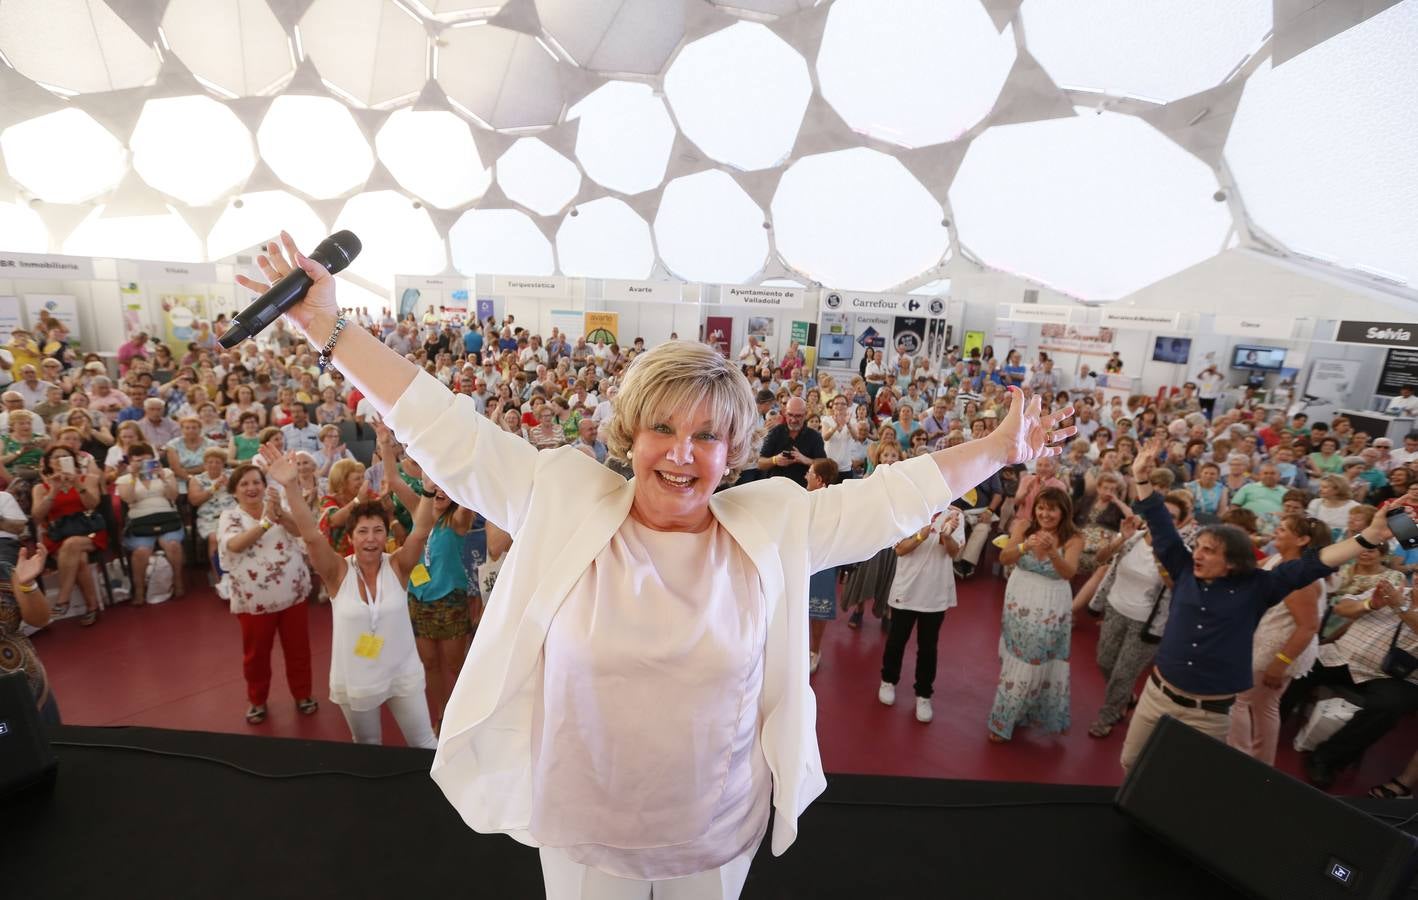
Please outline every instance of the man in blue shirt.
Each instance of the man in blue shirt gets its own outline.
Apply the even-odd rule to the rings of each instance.
[[[1255,629],[1266,610],[1291,592],[1328,575],[1368,547],[1381,546],[1390,536],[1385,516],[1377,515],[1362,533],[1266,571],[1257,569],[1250,537],[1232,525],[1210,525],[1199,531],[1193,552],[1186,549],[1165,506],[1148,481],[1163,442],[1154,438],[1135,459],[1133,469],[1139,499],[1134,508],[1151,530],[1154,554],[1174,583],[1168,621],[1156,656],[1155,666],[1132,717],[1120,761],[1126,771],[1137,758],[1157,722],[1164,714],[1224,742],[1228,733],[1230,710],[1237,694],[1253,686],[1252,648]]]
[[[480,331],[471,326],[468,331],[463,335],[463,343],[466,356],[476,360],[483,346],[483,337]]]

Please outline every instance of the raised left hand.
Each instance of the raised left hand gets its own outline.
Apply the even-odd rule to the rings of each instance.
[[[18,560],[12,570],[17,581],[21,584],[29,584],[34,582],[43,572],[47,556],[47,551],[41,543],[31,552],[24,548],[20,548]]]
[[[1061,454],[1064,445],[1077,432],[1074,426],[1061,427],[1061,423],[1073,416],[1074,410],[1071,405],[1048,415],[1041,414],[1041,398],[1037,395],[1026,397],[1025,391],[1011,385],[1009,389],[1011,400],[1009,412],[993,433],[1007,443],[1007,463],[1012,465]]]

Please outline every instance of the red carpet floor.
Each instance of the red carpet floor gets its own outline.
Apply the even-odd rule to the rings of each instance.
[[[1124,729],[1101,741],[1085,733],[1102,699],[1103,680],[1093,659],[1098,627],[1091,622],[1075,629],[1072,656],[1072,730],[1064,736],[1044,736],[1020,729],[1011,744],[995,745],[986,740],[985,718],[993,700],[998,669],[997,647],[1002,582],[986,575],[961,585],[959,607],[947,613],[941,634],[934,723],[916,723],[911,688],[915,647],[908,648],[896,707],[884,708],[876,699],[884,634],[870,616],[861,631],[848,629],[844,616],[828,626],[821,666],[813,681],[818,701],[818,725],[824,765],[828,772],[1070,784],[1117,784],[1122,774],[1117,762]],[[326,700],[331,619],[328,605],[311,608],[311,631],[316,695],[323,705],[314,717],[299,716],[285,687],[283,666],[277,649],[269,719],[254,729],[241,718],[246,706],[237,623],[196,571],[190,580],[202,586],[180,601],[144,608],[119,607],[106,612],[94,628],[80,628],[75,619],[57,623],[34,637],[35,645],[47,667],[67,725],[141,725],[170,728],[349,741],[349,734],[339,710]],[[1368,753],[1360,769],[1339,780],[1335,793],[1358,793],[1400,771],[1418,742],[1418,727],[1411,718]],[[1300,774],[1300,757],[1289,748],[1293,724],[1283,734],[1279,768]],[[386,743],[401,743],[398,729],[385,712]]]

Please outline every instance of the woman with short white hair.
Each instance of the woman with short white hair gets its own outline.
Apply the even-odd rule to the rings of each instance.
[[[645,353],[630,366],[603,437],[613,458],[628,463],[635,474],[628,482],[573,448],[539,451],[480,416],[470,398],[454,394],[358,328],[345,329],[332,278],[283,235],[285,254],[274,241],[257,263],[271,282],[300,265],[314,284],[287,318],[356,384],[440,489],[511,534],[514,542],[446,711],[432,775],[470,826],[539,846],[548,896],[737,898],[774,808],[773,852],[781,855],[796,837],[799,815],[825,786],[815,735],[815,704],[808,682],[807,584],[813,571],[861,559],[923,527],[952,500],[954,487],[975,485],[1003,466],[1053,454],[1074,431],[1059,424],[1071,409],[1045,418],[1016,391],[1009,415],[989,438],[883,468],[876,475],[809,493],[787,479],[767,479],[725,492],[758,451],[756,407],[746,379],[711,346],[674,340]],[[267,286],[241,276],[242,285],[262,293]]]

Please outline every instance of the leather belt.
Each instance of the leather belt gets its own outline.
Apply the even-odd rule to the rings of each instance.
[[[1187,696],[1171,690],[1154,670],[1150,677],[1152,681],[1171,701],[1184,708],[1196,709],[1221,714],[1228,714],[1235,701],[1234,696],[1225,699],[1207,700],[1201,700]]]

